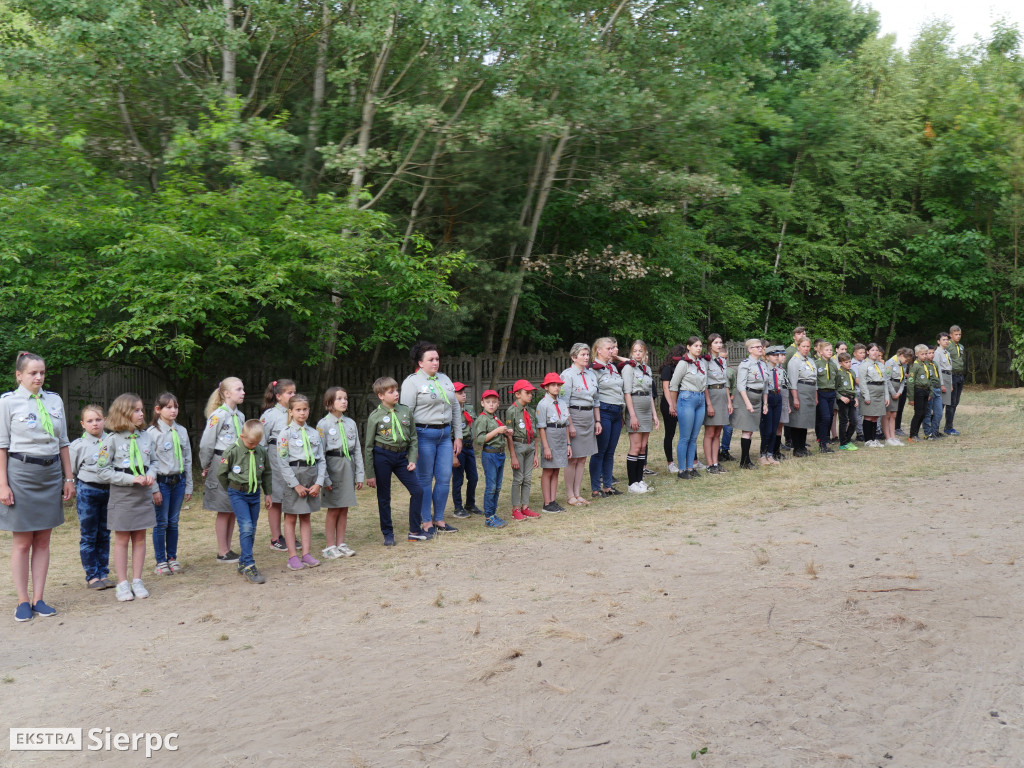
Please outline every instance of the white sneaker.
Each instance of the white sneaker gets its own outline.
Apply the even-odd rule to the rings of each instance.
[[[694,467],[699,470],[703,470],[707,468],[707,465],[704,464],[699,461],[696,461]]]
[[[337,546],[330,546],[322,550],[322,557],[326,559],[331,559],[331,560],[340,558],[342,555]]]
[[[642,488],[643,492],[647,492],[651,489],[650,488],[646,482],[642,480],[637,483],[641,488]]]
[[[635,482],[628,486],[628,493],[639,494],[645,493],[645,490],[641,487],[639,482]]]
[[[899,447],[906,445],[897,438],[893,437],[894,438],[887,438],[884,444],[888,446]]]
[[[346,557],[351,557],[355,555],[355,551],[348,547],[346,543],[343,542],[336,546],[341,556]]]
[[[135,600],[134,597],[131,586],[128,581],[122,581],[117,584],[115,595],[117,600],[123,602]]]
[[[671,473],[678,473],[679,469],[675,462],[670,462],[667,467],[667,471]]]
[[[131,590],[135,597],[141,599],[149,598],[150,594],[144,585],[141,579],[133,579],[131,586]]]
[[[865,447],[878,448],[884,447],[882,442],[876,440],[872,440],[865,443]]]

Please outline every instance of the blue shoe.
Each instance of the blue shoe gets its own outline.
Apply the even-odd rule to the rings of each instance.
[[[33,612],[38,615],[45,617],[48,617],[56,615],[57,611],[41,600],[39,600],[32,608]]]
[[[408,534],[408,541],[413,542],[426,541],[428,537],[425,531],[420,530],[418,531],[410,531]]]
[[[961,433],[954,428],[949,428],[944,430],[944,434],[954,436],[959,436]]]
[[[18,605],[15,615],[15,620],[19,622],[23,622],[31,620],[33,616],[33,612],[30,603],[24,602]]]
[[[502,528],[506,526],[506,522],[500,519],[496,514],[486,518],[485,523],[486,527],[497,528]]]
[[[395,547],[395,538],[393,534],[386,534],[384,537],[384,547]]]

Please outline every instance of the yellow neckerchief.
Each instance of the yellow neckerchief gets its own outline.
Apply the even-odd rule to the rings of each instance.
[[[885,381],[885,377],[882,371],[879,367],[877,361],[872,361],[872,364],[879,376],[881,381]]]
[[[939,377],[937,366],[934,362],[928,363],[927,361],[925,364],[926,370],[929,374],[930,377],[932,373],[932,369],[934,369],[934,375],[937,380]]]
[[[130,467],[132,474],[137,476],[145,474],[146,469],[145,467],[142,453],[137,441],[139,434],[137,430],[129,436],[129,455]]]
[[[379,407],[384,409],[388,413],[390,414],[393,428],[398,438],[404,443],[406,439],[399,420],[396,413],[393,409],[386,409],[382,403]]]
[[[846,373],[849,377],[851,391],[857,391],[854,383],[855,379],[854,374],[853,376],[852,370],[843,369],[841,368],[840,370]]]
[[[53,424],[50,416],[45,409],[41,391],[34,394],[30,394],[30,398],[35,400],[40,417],[40,422],[42,427],[51,437],[55,436]]]
[[[259,487],[258,479],[256,475],[255,449],[248,449],[248,489],[249,493],[255,493]]]
[[[902,364],[898,361],[898,356],[894,356],[889,362],[899,369],[900,373],[899,381],[902,382],[904,378],[904,372]]]
[[[817,359],[825,363],[825,368],[827,384],[831,382],[830,375],[830,367],[831,359],[826,360],[823,356],[819,355]]]
[[[954,349],[957,353],[958,360],[961,356],[960,348],[960,344],[957,342],[953,342],[952,345]]]
[[[337,417],[332,414],[330,414],[332,418],[335,418],[337,427],[340,435],[342,448],[345,458],[351,460],[348,444],[347,434],[341,420],[342,417]]]

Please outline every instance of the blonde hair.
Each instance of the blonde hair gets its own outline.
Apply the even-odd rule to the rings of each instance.
[[[264,426],[259,420],[251,419],[246,421],[243,425],[240,437],[245,438],[250,440],[261,441],[264,434]]]
[[[380,377],[373,382],[372,389],[375,394],[379,396],[393,389],[398,389],[398,383],[394,378],[388,377]]]
[[[307,395],[296,393],[291,398],[287,407],[288,412],[286,424],[292,424],[292,410],[301,403],[306,403],[307,409],[311,410],[310,401]]]
[[[136,393],[125,393],[118,396],[111,405],[106,420],[106,428],[112,432],[130,432],[139,428],[132,420],[133,411],[142,404],[142,400]]]
[[[84,421],[88,412],[96,412],[101,418],[105,418],[105,414],[103,408],[97,404],[88,404],[82,408],[80,419]]]
[[[927,351],[929,348],[927,344],[917,344],[914,348],[914,352],[915,356]]]
[[[595,361],[597,358],[597,351],[599,347],[617,345],[617,340],[613,337],[599,337],[593,344],[591,350],[591,362]]]
[[[205,417],[208,418],[220,407],[225,404],[225,394],[233,387],[237,384],[242,384],[241,380],[236,377],[228,377],[220,381],[218,386],[209,397],[204,412]]]
[[[748,338],[745,342],[745,348],[747,352],[754,346],[758,344],[765,346],[765,342],[763,340],[756,338]]]

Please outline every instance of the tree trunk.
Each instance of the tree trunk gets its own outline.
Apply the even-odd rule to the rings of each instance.
[[[327,59],[331,23],[330,4],[325,0],[322,4],[322,24],[317,47],[317,58],[314,72],[312,101],[310,113],[302,178],[302,187],[309,197],[315,197],[319,178],[315,168],[316,150],[320,138],[321,122],[321,114],[325,98]]]
[[[778,275],[785,234],[788,226],[788,219],[782,222],[779,239],[777,244],[774,264],[773,269],[773,277]],[[788,191],[789,197],[791,198],[798,175],[799,168],[803,155],[803,150],[797,152],[790,184]],[[767,335],[772,305],[772,301],[770,298],[767,303],[764,327],[764,334]]]
[[[222,49],[222,84],[225,100],[233,110],[237,108],[237,98],[238,94],[236,70],[237,54],[233,47],[232,33],[235,28],[235,17],[234,0],[222,0],[225,14],[225,43]],[[229,142],[229,151],[233,157],[239,157],[241,153],[241,141],[234,139]]]
[[[393,13],[376,59],[363,101],[361,120],[356,147],[358,160],[355,168],[353,169],[349,203],[350,207],[359,208],[359,195],[365,182],[371,134],[377,108],[377,99],[386,66],[392,49],[396,20]]]
[[[999,331],[998,308],[998,296],[996,291],[993,291],[992,298],[992,360],[989,375],[989,386],[996,387],[998,375],[998,347]]]

